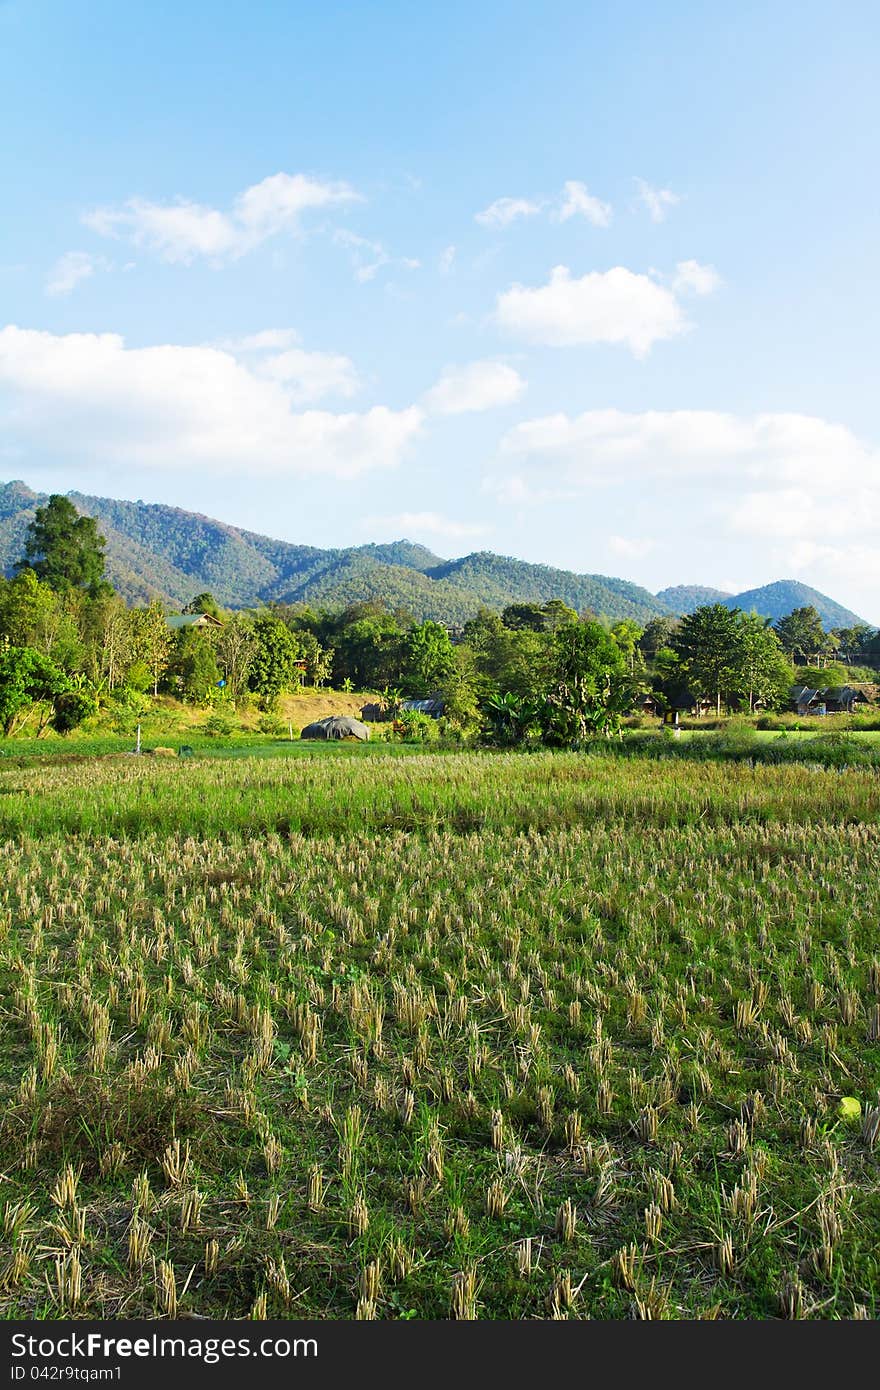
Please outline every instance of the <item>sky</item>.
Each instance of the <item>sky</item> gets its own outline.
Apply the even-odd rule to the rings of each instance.
[[[408,537],[449,558],[482,549],[583,572],[619,575],[656,590],[696,582],[736,592],[780,578],[800,578],[880,624],[880,401],[876,339],[880,311],[878,178],[880,9],[873,3],[591,0],[474,0],[224,4],[90,0],[0,0],[0,480],[180,506],[295,543],[337,547]]]

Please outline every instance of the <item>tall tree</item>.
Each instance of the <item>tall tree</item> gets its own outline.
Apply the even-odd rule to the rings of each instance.
[[[568,624],[558,629],[553,636],[553,681],[547,694],[543,720],[545,739],[551,743],[567,745],[576,744],[597,733],[610,734],[618,731],[621,716],[631,703],[632,684],[627,674],[625,657],[615,640],[599,622],[588,620]]]
[[[783,650],[777,634],[764,619],[753,613],[740,615],[735,652],[735,680],[740,694],[747,700],[750,712],[759,706],[774,706],[782,704],[794,677],[793,669]]]
[[[683,618],[672,639],[672,645],[685,665],[687,678],[697,694],[713,698],[720,718],[722,699],[736,684],[737,662],[738,609],[730,609],[721,604],[702,606]]]
[[[99,534],[96,521],[90,517],[80,515],[68,498],[57,494],[51,496],[46,506],[38,508],[27,532],[24,557],[17,565],[18,571],[31,570],[57,592],[79,588],[94,597],[108,588],[104,579],[105,561],[104,556],[105,538]]]
[[[243,614],[238,613],[233,615],[224,625],[213,633],[213,645],[225,680],[228,693],[234,700],[240,698],[247,690],[247,684],[250,667],[258,644],[251,620]]]
[[[406,641],[405,678],[413,694],[419,697],[428,697],[438,692],[445,681],[455,670],[455,651],[445,627],[435,622],[428,620],[414,628]]]
[[[152,680],[154,696],[158,693],[159,680],[167,666],[173,645],[173,636],[168,624],[163,607],[157,600],[145,607],[133,610],[131,614],[131,643],[133,659],[144,663],[149,670]]]
[[[811,657],[817,656],[825,650],[826,639],[821,618],[814,606],[810,605],[795,609],[792,613],[778,620],[775,629],[784,650],[803,664],[808,664]]]
[[[270,612],[260,614],[253,622],[253,629],[256,645],[250,662],[249,677],[250,688],[256,692],[268,707],[275,703],[280,693],[299,682],[296,664],[299,654],[297,639],[280,619]]]

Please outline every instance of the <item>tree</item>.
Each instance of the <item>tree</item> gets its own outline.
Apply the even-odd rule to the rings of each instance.
[[[658,651],[665,648],[669,649],[675,632],[679,625],[679,619],[671,617],[659,616],[649,620],[638,642],[638,647],[646,660],[653,661]]]
[[[224,623],[222,628],[214,631],[213,636],[214,649],[226,683],[226,687],[233,700],[238,699],[248,690],[248,679],[257,645],[257,639],[251,620],[242,614],[236,614]]]
[[[131,653],[135,661],[143,663],[149,672],[154,696],[158,693],[159,680],[166,668],[173,646],[173,636],[168,624],[163,607],[157,600],[146,607],[133,610],[130,617],[131,635]]]
[[[810,656],[817,656],[825,650],[826,637],[819,612],[811,605],[796,609],[790,614],[778,620],[774,628],[784,651],[802,664],[808,664]]]
[[[737,668],[737,634],[739,609],[729,609],[721,603],[701,607],[684,617],[674,636],[672,645],[685,667],[685,676],[696,693],[715,699],[717,714],[720,718],[722,697],[736,686]]]
[[[513,631],[528,630],[537,632],[554,631],[559,627],[577,620],[577,612],[559,599],[552,599],[542,604],[525,602],[509,604],[502,610],[501,621],[506,628]]]
[[[571,746],[597,733],[608,735],[619,730],[621,716],[632,703],[632,685],[627,676],[625,658],[614,639],[599,622],[579,621],[558,629],[553,638],[553,681],[547,694],[543,714],[543,729],[546,742]]]
[[[775,631],[758,614],[739,614],[735,659],[735,683],[737,692],[747,699],[750,713],[757,707],[777,707],[784,703],[794,678],[791,662],[787,659]]]
[[[254,621],[252,629],[256,644],[250,662],[248,680],[250,688],[258,694],[267,706],[274,703],[281,692],[298,682],[296,662],[299,655],[297,640],[282,621],[269,611],[261,614]]]
[[[182,612],[189,615],[206,614],[215,618],[220,618],[222,611],[210,591],[203,591],[195,596],[185,607]]]
[[[405,660],[405,636],[398,622],[392,615],[380,612],[358,617],[343,626],[341,620],[334,642],[335,649],[334,680],[350,679],[354,688],[377,690],[400,679]],[[370,605],[356,605],[351,611],[358,611]]]
[[[543,606],[537,603],[515,603],[506,606],[501,612],[501,622],[507,629],[515,631],[526,629],[538,632],[546,630],[546,616]]]
[[[25,556],[17,565],[18,572],[28,569],[57,592],[80,588],[94,597],[108,588],[104,580],[105,561],[104,556],[105,538],[99,534],[96,521],[90,517],[80,515],[68,498],[58,494],[51,496],[47,505],[36,510],[34,521],[28,527],[25,544]]]
[[[46,657],[32,648],[8,646],[0,651],[0,723],[6,736],[11,735],[17,722],[36,704],[50,704],[70,687],[65,673]]]
[[[180,629],[168,666],[168,679],[183,699],[196,703],[205,702],[217,685],[219,677],[214,650],[204,630],[194,627]]]
[[[415,696],[426,697],[433,695],[454,672],[456,667],[454,647],[444,626],[429,620],[412,629],[406,642],[405,677],[409,687]]]
[[[33,647],[67,670],[82,661],[83,649],[77,623],[80,596],[70,593],[60,595],[38,578],[32,570],[24,569],[9,581],[0,579],[0,639],[4,638],[13,645]]]
[[[333,650],[322,646],[313,632],[304,630],[298,633],[298,640],[301,657],[305,662],[305,677],[307,682],[315,688],[323,686],[329,678],[332,671],[334,655]]]
[[[643,631],[639,624],[630,619],[621,619],[612,626],[611,633],[627,662],[630,674],[634,674],[637,647]]]

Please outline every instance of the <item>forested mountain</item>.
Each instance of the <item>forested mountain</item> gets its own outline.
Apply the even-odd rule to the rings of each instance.
[[[671,586],[660,591],[656,597],[682,615],[691,613],[701,606],[723,602],[731,598],[729,592],[706,586],[696,584]]]
[[[826,630],[839,627],[846,628],[858,625],[866,621],[845,607],[810,586],[795,580],[780,580],[721,600],[727,607],[738,607],[747,612],[752,610],[775,621],[799,608],[813,606],[819,614]]]
[[[381,598],[412,613],[417,619],[432,618],[451,623],[465,622],[483,604],[499,608],[512,602],[560,598],[578,610],[589,608],[612,619],[630,617],[642,621],[671,609],[644,589],[619,579],[573,574],[484,552],[448,562],[424,547],[405,540],[345,549],[324,550],[275,540],[196,514],[167,506],[69,494],[79,511],[97,518],[107,542],[107,572],[112,584],[130,602],[143,602],[154,596],[174,605],[185,603],[199,590],[209,589],[224,606],[243,607],[274,600],[336,607],[371,598]],[[25,532],[37,506],[46,500],[19,482],[0,486],[0,567],[6,574],[22,554]]]
[[[202,590],[210,590],[222,605],[238,609],[266,602],[303,602],[334,608],[377,597],[421,620],[430,618],[453,624],[465,622],[482,605],[498,609],[515,602],[542,602],[557,597],[579,611],[586,609],[612,620],[630,618],[643,623],[653,616],[686,613],[701,604],[717,601],[777,618],[800,606],[815,605],[827,627],[852,625],[860,621],[854,614],[806,585],[787,580],[734,596],[703,586],[676,586],[655,595],[631,582],[608,576],[572,573],[483,551],[449,561],[408,540],[327,550],[276,540],[174,507],[73,494],[68,496],[80,512],[95,517],[107,542],[107,577],[128,603],[144,603],[155,597],[170,605],[181,606]],[[19,481],[0,485],[0,572],[8,574],[23,552],[25,533],[37,507],[47,500]]]

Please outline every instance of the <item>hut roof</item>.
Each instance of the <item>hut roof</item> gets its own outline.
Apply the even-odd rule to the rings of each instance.
[[[334,716],[327,716],[308,725],[301,732],[301,739],[314,739],[321,740],[354,738],[362,741],[369,740],[370,732],[366,725],[351,716]]]

